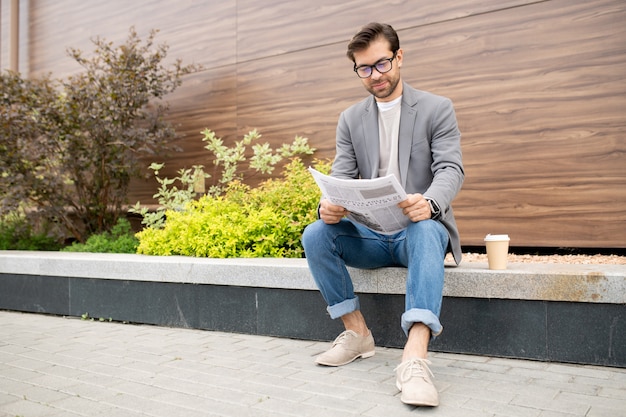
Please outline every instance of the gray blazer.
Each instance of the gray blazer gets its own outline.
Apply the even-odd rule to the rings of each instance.
[[[462,255],[459,236],[452,208],[451,203],[461,188],[464,178],[460,140],[460,135],[452,102],[447,98],[414,89],[404,82],[399,133],[399,153],[400,183],[408,194],[420,193],[436,202],[442,211],[439,220],[447,229],[450,237],[449,249],[453,254],[456,264],[460,263]],[[375,178],[378,174],[379,161],[378,110],[373,95],[341,112],[336,135],[336,154],[330,175],[341,178]]]

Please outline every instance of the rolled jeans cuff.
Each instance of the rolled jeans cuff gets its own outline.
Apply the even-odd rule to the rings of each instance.
[[[402,315],[401,322],[402,329],[407,337],[410,329],[414,323],[422,323],[431,329],[431,341],[441,334],[443,328],[437,316],[430,311],[430,310],[413,308],[407,311]]]
[[[360,304],[358,296],[352,299],[348,299],[334,305],[326,307],[331,318],[334,319],[338,318],[344,315],[360,309]]]

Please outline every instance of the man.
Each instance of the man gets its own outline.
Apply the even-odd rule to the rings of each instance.
[[[331,172],[332,176],[351,179],[372,178],[394,174],[409,196],[399,206],[411,221],[406,229],[394,235],[380,234],[345,218],[347,211],[323,198],[319,207],[319,220],[305,228],[302,240],[310,271],[327,304],[331,318],[341,318],[346,330],[335,339],[331,349],[315,358],[319,365],[342,366],[358,358],[367,358],[375,354],[374,340],[362,314],[346,265],[358,268],[376,268],[390,266],[407,266],[406,303],[401,325],[407,337],[401,364],[395,369],[402,402],[413,405],[438,406],[438,393],[432,382],[427,358],[428,342],[442,332],[439,316],[442,299],[445,254],[451,250],[458,265],[461,258],[460,242],[451,204],[461,187],[464,177],[460,144],[460,134],[452,104],[449,99],[417,90],[402,81],[400,72],[403,62],[403,54],[396,31],[387,24],[371,23],[361,29],[349,43],[347,54],[354,64],[354,70],[371,96],[349,108],[340,115],[336,138],[336,155]]]

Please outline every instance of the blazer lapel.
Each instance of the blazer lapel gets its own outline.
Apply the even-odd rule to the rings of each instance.
[[[404,84],[403,89],[403,95],[401,111],[398,144],[400,178],[400,182],[403,188],[406,187],[411,150],[413,138],[413,131],[417,117],[417,111],[415,107],[417,100],[412,90],[408,85]]]
[[[360,168],[362,178],[368,178],[370,179],[378,177],[378,171],[380,155],[379,146],[379,138],[378,113],[373,95],[365,107],[362,117],[363,136],[365,140],[366,157],[369,164],[367,167]]]

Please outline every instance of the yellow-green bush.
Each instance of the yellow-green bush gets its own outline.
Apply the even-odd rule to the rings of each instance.
[[[153,255],[178,255],[221,258],[236,257],[303,257],[300,239],[303,229],[316,218],[316,208],[320,198],[320,192],[312,177],[300,159],[295,158],[285,166],[282,177],[268,180],[255,189],[237,181],[231,182],[222,196],[205,196],[196,201],[189,202],[182,211],[166,211],[166,220],[163,228],[147,228],[137,234],[139,241],[138,253]],[[316,169],[327,173],[330,168],[330,162],[316,162]]]

